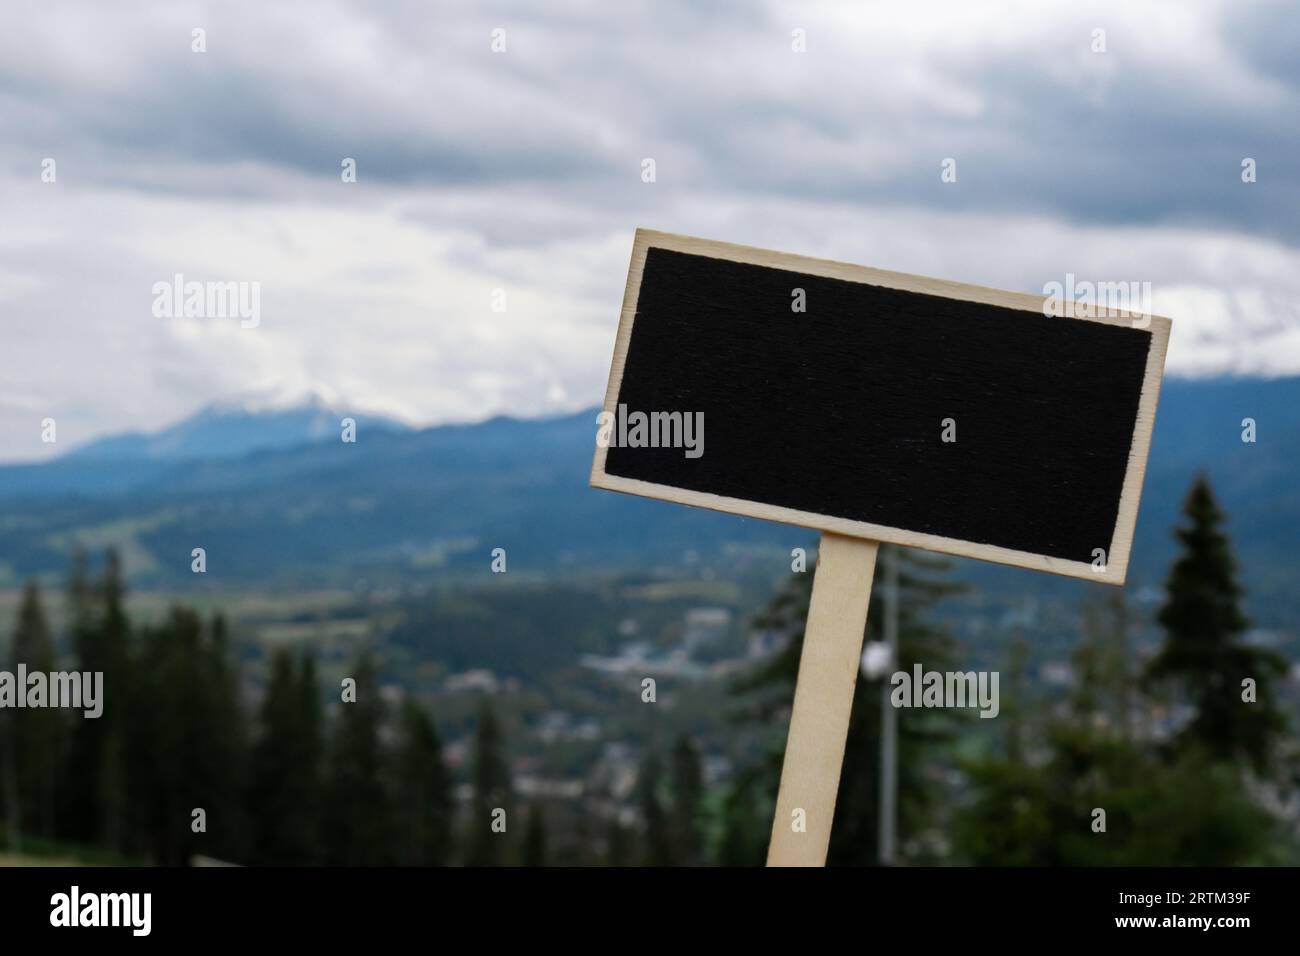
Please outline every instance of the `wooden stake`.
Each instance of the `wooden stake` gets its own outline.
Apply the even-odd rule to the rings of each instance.
[[[877,542],[826,532],[822,533],[768,855],[767,866],[824,866],[828,847],[856,680],[858,675],[878,546]]]

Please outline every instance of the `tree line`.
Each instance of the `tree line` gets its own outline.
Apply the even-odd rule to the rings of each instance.
[[[1288,664],[1277,652],[1244,639],[1249,626],[1225,520],[1207,479],[1196,478],[1183,505],[1184,524],[1174,531],[1180,545],[1156,619],[1163,640],[1149,654],[1134,645],[1135,623],[1121,591],[1089,607],[1071,658],[1071,680],[1065,693],[1045,692],[1028,681],[1030,650],[1022,638],[1010,634],[999,731],[973,754],[954,752],[962,718],[949,709],[900,711],[898,818],[901,863],[959,862],[981,865],[1223,865],[1293,862],[1300,858],[1294,831],[1273,810],[1300,794],[1300,755],[1279,692]],[[870,865],[877,863],[880,681],[858,680],[829,850],[829,864]],[[791,634],[786,649],[735,686],[741,722],[784,723],[796,677],[813,575],[795,574],[759,617],[759,625]],[[954,589],[945,576],[947,561],[919,552],[900,552],[901,613],[897,669],[947,669],[953,658],[953,640],[931,620],[933,605]],[[723,863],[758,866],[764,860],[782,755],[774,750],[766,761],[742,769],[726,793],[718,860]],[[868,621],[868,639],[879,640],[882,615],[876,588]]]
[[[555,858],[541,804],[517,807],[502,726],[485,698],[476,726],[466,796],[459,801],[431,715],[410,699],[383,700],[374,661],[364,654],[352,665],[352,701],[330,705],[310,653],[274,652],[258,704],[249,709],[223,617],[175,607],[160,623],[135,627],[125,613],[120,564],[111,552],[98,578],[77,558],[67,585],[65,655],[78,670],[104,672],[104,716],[49,709],[0,710],[0,804],[5,845],[101,847],[118,859],[176,864],[200,854],[250,864],[403,865],[541,865]],[[1296,840],[1272,809],[1297,797],[1300,757],[1278,694],[1288,663],[1275,652],[1244,639],[1249,626],[1222,513],[1206,480],[1198,478],[1185,501],[1179,548],[1156,619],[1162,640],[1154,648],[1137,647],[1138,627],[1121,591],[1088,607],[1065,689],[1047,692],[1029,681],[1030,648],[1015,634],[1007,642],[1001,713],[993,732],[951,709],[903,710],[899,715],[898,854],[901,863],[961,862],[990,865],[1226,865],[1296,861]],[[631,805],[603,810],[604,823],[584,804],[574,832],[581,847],[567,861],[619,865],[762,865],[782,760],[777,746],[712,790],[705,786],[700,747],[683,735],[665,753],[646,745]],[[868,865],[876,863],[881,682],[863,679],[857,684],[829,852],[830,864]],[[785,648],[734,683],[735,721],[784,739],[813,574],[794,574],[756,622],[789,635]],[[951,670],[957,647],[933,611],[954,590],[945,558],[898,550],[901,601],[897,669]],[[35,584],[25,590],[9,658],[34,670],[55,671],[60,658]],[[883,616],[876,588],[867,637],[878,640]],[[203,809],[207,826],[196,831],[194,810]]]
[[[409,697],[393,705],[382,699],[375,662],[364,654],[351,667],[351,685],[328,712],[313,656],[280,650],[272,655],[261,701],[249,711],[222,614],[205,619],[191,609],[174,606],[160,623],[135,627],[126,614],[120,559],[109,551],[101,574],[92,578],[84,555],[77,555],[66,587],[67,653],[60,655],[36,583],[25,587],[8,659],[33,671],[75,670],[103,673],[103,715],[87,720],[79,709],[0,709],[0,834],[9,849],[179,866],[200,855],[230,862],[272,865],[440,865],[455,863],[545,862],[546,833],[540,808],[528,814],[525,841],[491,828],[493,811],[512,808],[509,767],[497,720],[486,698],[478,721],[469,819],[458,829],[453,780],[433,718]]]

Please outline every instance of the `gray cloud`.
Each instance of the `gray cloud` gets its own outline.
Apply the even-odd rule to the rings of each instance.
[[[1193,28],[1170,39],[1158,14],[1144,18],[1120,4],[1098,13],[1034,13],[1005,41],[996,5],[956,39],[941,29],[899,32],[870,8],[799,9],[673,4],[487,7],[441,4],[231,4],[131,8],[135,15],[90,5],[58,18],[27,17],[7,29],[0,75],[7,114],[16,120],[4,154],[12,170],[40,150],[93,156],[83,173],[92,179],[139,188],[274,193],[276,180],[250,182],[240,168],[269,168],[325,181],[335,179],[341,156],[357,157],[367,182],[398,186],[531,184],[562,189],[598,208],[628,206],[619,189],[646,154],[663,164],[666,180],[701,189],[948,209],[1037,211],[1081,222],[1212,223],[1293,240],[1300,236],[1300,158],[1292,116],[1300,114],[1300,74],[1291,55],[1296,29],[1275,5],[1210,5],[1178,12]],[[961,189],[938,189],[937,164],[947,155],[959,159]],[[1239,162],[1255,156],[1264,174],[1251,192],[1241,190]],[[809,33],[809,53],[791,55],[788,32],[800,22]],[[190,53],[188,30],[195,23],[208,29],[209,53]],[[491,54],[488,34],[495,25],[507,29],[508,53]],[[1108,29],[1105,54],[1088,50],[1095,25]],[[959,6],[920,4],[915,17],[941,16]],[[208,170],[201,185],[186,170],[190,163]],[[842,18],[857,20],[859,32],[844,34]]]
[[[1066,272],[1151,281],[1166,312],[1177,310],[1172,372],[1300,372],[1296,306],[1300,235],[1300,68],[1294,56],[1300,27],[1278,3],[1103,4],[1093,9],[947,2],[891,5],[705,3],[455,4],[405,0],[395,3],[275,2],[6,5],[0,13],[0,199],[10,228],[0,238],[0,302],[8,347],[0,371],[0,437],[17,457],[50,453],[32,442],[31,416],[56,413],[70,442],[106,431],[161,425],[219,396],[265,385],[327,389],[419,422],[576,408],[600,397],[633,227],[644,225],[1031,291]],[[267,318],[248,334],[215,323],[156,320],[147,312],[151,283],[174,274],[263,282]],[[498,317],[486,305],[494,287],[510,291],[510,313]],[[360,183],[339,183],[341,158],[357,159]],[[58,160],[58,185],[40,183],[40,160]],[[206,28],[208,53],[190,52],[190,29]],[[1259,182],[1240,182],[1242,157],[1258,161]],[[940,183],[939,163],[956,158],[958,183]],[[490,31],[505,28],[509,52],[491,53]],[[640,182],[642,158],[657,160],[657,182]],[[806,29],[808,53],[791,52],[792,29]],[[1089,50],[1096,27],[1106,29],[1106,53]]]

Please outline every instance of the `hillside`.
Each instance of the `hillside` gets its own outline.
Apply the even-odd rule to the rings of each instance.
[[[406,431],[362,427],[355,445],[338,441],[336,428],[323,440],[206,459],[174,456],[107,441],[114,455],[75,454],[44,464],[0,467],[0,584],[10,586],[32,574],[61,574],[76,543],[96,548],[116,543],[124,552],[133,586],[146,588],[351,586],[361,579],[374,586],[482,573],[492,547],[507,547],[511,572],[550,575],[620,567],[638,569],[695,562],[725,577],[745,551],[759,546],[777,576],[789,548],[812,541],[810,532],[593,490],[586,487],[595,427],[594,410],[539,421],[497,418],[480,423]],[[1296,544],[1300,539],[1300,490],[1294,477],[1300,454],[1300,377],[1271,380],[1168,381],[1162,396],[1137,531],[1131,581],[1133,588],[1160,582],[1174,546],[1170,533],[1184,491],[1198,468],[1210,473],[1227,512],[1255,612],[1264,626],[1292,626],[1300,607]],[[1043,575],[970,563],[962,571],[990,590],[1044,593],[1088,586]],[[201,580],[188,570],[193,547],[207,549],[209,573]],[[1241,420],[1256,419],[1258,442],[1241,442]],[[176,427],[182,434],[204,424],[193,420]]]

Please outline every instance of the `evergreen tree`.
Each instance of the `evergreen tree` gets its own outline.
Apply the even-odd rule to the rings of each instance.
[[[127,775],[126,771],[127,705],[133,698],[129,627],[125,609],[125,590],[119,556],[110,549],[100,581],[91,582],[84,552],[75,554],[67,590],[71,639],[78,671],[103,674],[104,710],[99,718],[75,717],[60,788],[63,824],[60,829],[65,838],[123,850],[127,841]]]
[[[292,791],[302,796],[294,802],[298,831],[296,846],[302,863],[319,864],[325,857],[323,841],[323,808],[325,796],[325,765],[327,757],[326,722],[322,696],[322,687],[317,675],[316,659],[311,653],[303,652],[300,658],[296,684],[297,710],[293,725],[294,737],[283,739],[291,743],[296,742],[296,783]],[[290,745],[282,742],[279,747]]]
[[[442,744],[433,721],[412,699],[403,702],[400,714],[399,743],[395,758],[395,781],[398,824],[400,828],[399,859],[402,864],[416,866],[443,866],[449,861],[451,843],[452,781],[442,757]]]
[[[258,735],[252,752],[248,796],[249,816],[252,826],[252,862],[268,865],[314,865],[322,862],[319,810],[321,799],[322,727],[323,723],[320,693],[311,656],[302,658],[300,669],[295,669],[294,658],[288,650],[279,650],[272,656],[269,681],[258,712]]]
[[[58,813],[60,834],[70,840],[90,840],[94,834],[93,819],[98,763],[94,756],[91,736],[93,728],[88,728],[85,721],[73,720],[68,742],[67,757],[60,775]],[[94,618],[90,589],[87,553],[79,548],[74,553],[64,591],[69,643],[74,656],[73,667],[83,671]]]
[[[106,553],[105,568],[98,587],[103,611],[98,637],[100,664],[91,670],[102,670],[106,698],[103,716],[93,721],[102,733],[100,789],[101,810],[101,832],[104,844],[115,850],[125,849],[127,842],[127,777],[125,765],[126,729],[122,707],[112,707],[108,698],[113,687],[122,699],[131,699],[133,674],[130,664],[130,645],[129,624],[125,607],[125,585],[120,557],[114,548]]]
[[[1276,703],[1273,683],[1285,674],[1286,661],[1272,651],[1243,644],[1241,637],[1249,625],[1240,607],[1242,591],[1235,578],[1235,565],[1227,535],[1220,529],[1224,519],[1205,476],[1197,477],[1182,509],[1188,523],[1175,532],[1183,547],[1166,584],[1167,598],[1157,618],[1166,632],[1166,640],[1147,668],[1146,679],[1152,684],[1172,683],[1194,709],[1194,716],[1175,742],[1180,750],[1199,745],[1214,759],[1243,760],[1261,772],[1269,766],[1276,742],[1285,731],[1286,722]],[[1243,680],[1255,681],[1255,701],[1244,701]]]
[[[674,866],[676,861],[673,849],[673,836],[667,818],[667,811],[662,796],[662,765],[657,752],[651,750],[646,755],[637,782],[637,787],[641,806],[644,830],[644,865],[657,867]]]
[[[503,861],[501,834],[493,831],[494,814],[498,809],[506,811],[508,825],[511,796],[510,771],[504,752],[502,733],[489,699],[484,697],[481,706],[475,738],[469,846],[467,863],[472,866],[500,865]]]
[[[1083,638],[1071,656],[1072,667],[1075,677],[1069,698],[1070,708],[1075,720],[1087,723],[1096,728],[1108,730],[1127,740],[1132,736],[1132,702],[1136,689],[1136,678],[1128,644],[1128,614],[1123,590],[1115,589],[1102,601],[1092,601],[1085,606],[1083,618]]]
[[[22,851],[22,830],[21,807],[18,788],[17,765],[11,719],[7,711],[0,711],[0,817],[5,823],[5,845],[17,852]]]
[[[606,865],[610,867],[621,867],[630,865],[632,853],[631,841],[628,829],[619,820],[617,816],[612,816],[607,825],[606,848]]]
[[[197,766],[199,790],[209,817],[208,837],[200,842],[199,852],[225,860],[240,860],[247,856],[249,835],[244,800],[247,784],[248,731],[241,699],[239,671],[233,663],[226,622],[223,615],[215,613],[210,622],[202,657],[201,707],[196,712],[196,738],[209,742]]]
[[[354,702],[341,703],[335,724],[330,754],[325,800],[324,842],[328,861],[335,865],[369,866],[390,865],[395,857],[395,825],[391,792],[386,771],[387,760],[382,750],[381,735],[386,711],[380,697],[376,667],[369,654],[363,654],[354,667],[356,698]]]
[[[1031,691],[1029,681],[1030,647],[1020,630],[1016,629],[1009,643],[1006,687],[1000,712],[1006,731],[1003,747],[1005,759],[1014,765],[1023,763],[1030,744],[1030,718],[1038,704]]]
[[[193,613],[173,606],[166,619],[156,625],[141,629],[136,678],[130,697],[117,703],[124,711],[128,745],[125,756],[129,768],[131,820],[129,851],[163,865],[183,865],[193,803],[186,808],[188,766],[186,712],[192,687],[187,671],[199,651],[199,621]]]
[[[12,775],[13,807],[9,821],[11,840],[23,832],[49,839],[55,836],[56,828],[55,810],[58,796],[59,776],[64,752],[66,729],[63,713],[55,707],[16,710],[7,715]],[[12,671],[16,673],[18,664],[25,664],[29,672],[51,673],[56,667],[55,648],[42,606],[38,586],[30,581],[25,588],[12,643]]]
[[[723,807],[723,828],[718,855],[719,865],[726,867],[763,866],[771,828],[773,808],[763,796],[761,768],[749,768],[742,771],[733,782],[726,795]]]
[[[134,666],[137,672],[131,698],[125,702],[125,754],[131,813],[128,847],[166,865],[181,865],[197,854],[227,859],[240,859],[245,849],[242,792],[244,742],[236,679],[228,658],[224,623],[218,616],[206,629],[197,612],[174,606],[163,623],[143,630]]]
[[[1019,629],[1014,631],[1008,643],[1005,688],[1001,694],[1000,721],[1004,734],[999,746],[992,747],[992,751],[962,765],[969,782],[970,797],[956,812],[952,827],[955,850],[959,860],[977,865],[1044,866],[1059,861],[1053,856],[1057,834],[1052,830],[1051,784],[1045,771],[1028,760],[1031,719],[1038,709],[1029,689],[1030,646]]]
[[[672,756],[672,832],[676,860],[681,865],[699,865],[702,861],[702,820],[703,784],[701,758],[698,748],[688,736],[682,735],[677,739]]]
[[[1164,761],[1134,733],[1127,709],[1135,704],[1134,669],[1127,650],[1125,609],[1112,599],[1101,614],[1096,607],[1086,610],[1082,639],[1072,655],[1074,684],[1055,710],[1025,706],[1024,679],[1013,679],[1003,705],[1009,742],[1005,751],[966,763],[971,796],[956,812],[952,830],[957,858],[976,865],[1069,866],[1237,865],[1268,862],[1281,834],[1269,816],[1249,798],[1238,776],[1194,749]],[[1024,675],[1023,641],[1012,646],[1012,671]]]
[[[544,815],[539,803],[533,803],[530,807],[526,827],[523,855],[523,865],[527,867],[542,867],[546,865],[547,851],[547,836]]]

